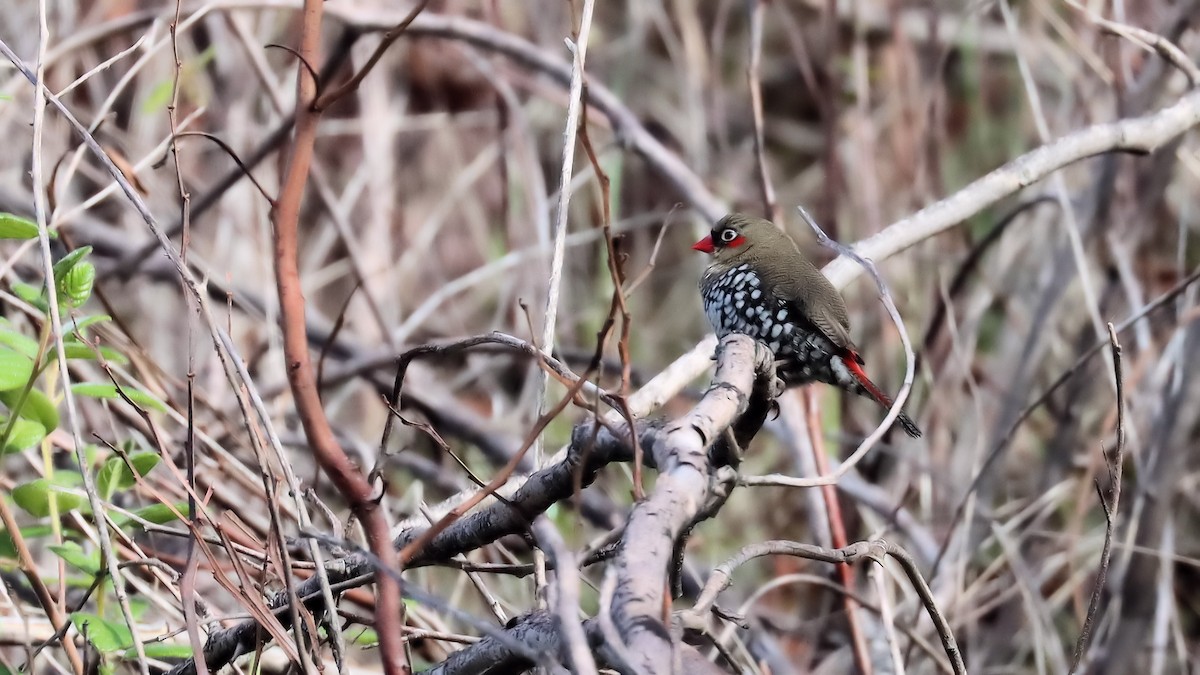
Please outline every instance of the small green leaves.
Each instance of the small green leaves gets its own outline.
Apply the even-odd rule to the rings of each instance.
[[[177,519],[176,513],[187,514],[188,507],[187,503],[178,503],[174,505],[162,504],[154,504],[134,510],[132,513],[141,519],[154,524],[163,524],[172,522]],[[114,522],[121,526],[130,522],[140,524],[124,514],[113,514]]]
[[[24,388],[33,374],[34,364],[31,358],[10,348],[0,347],[0,391],[6,391]]]
[[[47,430],[41,423],[19,417],[10,419],[0,415],[0,430],[6,430],[11,426],[3,445],[0,449],[0,456],[23,451],[36,446],[46,436]]]
[[[20,217],[10,213],[0,213],[0,239],[14,239],[25,240],[37,238],[38,234],[38,228],[36,224],[28,219]],[[52,237],[57,235],[52,231],[49,233]]]
[[[12,490],[12,497],[18,506],[32,515],[39,517],[49,516],[51,512],[50,501],[54,499],[60,512],[77,509],[86,504],[86,500],[83,496],[70,492],[66,492],[62,487],[53,484],[47,479],[38,479],[18,486]]]
[[[60,420],[56,405],[43,393],[36,389],[30,389],[21,401],[22,388],[4,391],[0,391],[0,402],[16,413],[22,418],[36,422],[41,425],[47,433],[57,428]]]
[[[160,659],[179,659],[190,658],[193,652],[190,646],[185,644],[170,644],[158,642],[151,642],[144,645],[144,651],[147,658]],[[135,648],[128,648],[124,654],[124,658],[129,659],[134,659],[138,658]]]
[[[17,297],[44,312],[48,307],[42,287],[29,284],[18,281],[11,285],[12,290]]]
[[[160,456],[154,452],[144,451],[128,455],[129,464],[120,456],[110,457],[101,468],[97,477],[97,488],[101,496],[106,500],[110,500],[117,491],[128,489],[136,483],[136,479],[130,465],[136,470],[138,476],[145,476],[160,462]]]
[[[97,349],[87,344],[81,343],[73,339],[64,340],[64,351],[68,360],[87,360],[96,361],[102,358],[110,363],[123,364],[129,362],[122,354],[111,348],[102,346]],[[57,358],[57,349],[50,349],[49,359],[53,360]]]
[[[92,251],[91,246],[83,246],[66,255],[54,265],[53,270],[59,304],[65,307],[72,308],[82,306],[90,298],[94,285],[96,272],[93,264],[82,259]]]
[[[6,346],[16,351],[32,360],[36,357],[38,349],[38,342],[14,329],[10,321],[0,316],[0,345]]]
[[[72,385],[72,390],[75,394],[88,397],[108,399],[119,398],[122,394],[136,404],[147,406],[165,412],[167,408],[163,403],[149,393],[130,387],[121,387],[119,391],[116,385],[95,383],[81,383]]]
[[[53,265],[53,274],[56,280],[60,279],[68,272],[87,255],[92,251],[92,247],[88,246],[83,246],[70,252]]]
[[[98,548],[89,553],[84,551],[79,544],[73,541],[66,541],[62,544],[48,546],[48,548],[69,564],[78,569],[93,576],[98,575],[102,568],[100,557],[100,552]]]
[[[18,556],[16,545],[10,533],[6,530],[0,528],[0,560],[7,559],[16,560]],[[26,527],[20,528],[20,534],[22,539],[26,541],[48,536],[53,534],[53,528],[48,525],[35,525]]]
[[[113,319],[107,315],[94,315],[83,317],[67,322],[63,326],[63,330],[64,334],[69,335],[79,332],[83,332],[86,328],[92,325],[108,322]]]
[[[123,652],[133,646],[133,637],[127,626],[121,623],[108,621],[94,614],[82,612],[71,613],[71,622],[81,634],[86,634],[87,640],[98,650],[103,653]]]

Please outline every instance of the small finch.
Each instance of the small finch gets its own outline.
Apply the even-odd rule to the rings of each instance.
[[[718,338],[733,333],[745,334],[770,347],[777,360],[777,373],[788,387],[821,381],[872,399],[889,409],[893,400],[868,378],[862,367],[864,362],[850,337],[848,315],[842,296],[813,263],[806,258],[792,239],[769,221],[741,214],[731,214],[718,221],[709,234],[691,248],[713,256],[699,283],[705,311]],[[921,431],[909,416],[901,412],[896,420],[911,437],[920,437]]]

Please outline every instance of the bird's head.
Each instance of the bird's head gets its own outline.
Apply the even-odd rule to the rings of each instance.
[[[716,223],[709,234],[692,246],[693,249],[711,255],[715,264],[727,265],[752,255],[760,255],[780,245],[794,250],[794,246],[778,228],[769,221],[738,213],[734,213],[726,216]]]

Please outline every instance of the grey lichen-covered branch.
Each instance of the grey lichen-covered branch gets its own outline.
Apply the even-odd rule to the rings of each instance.
[[[635,673],[675,673],[681,656],[664,618],[669,606],[664,594],[669,586],[672,552],[680,536],[705,505],[715,477],[709,451],[715,440],[727,432],[741,415],[750,411],[756,381],[773,381],[773,356],[766,347],[745,336],[734,334],[718,343],[718,369],[708,392],[689,413],[661,430],[656,443],[646,446],[646,453],[653,457],[660,471],[654,490],[630,515],[616,563],[618,582],[612,609],[614,622],[633,663],[629,665]]]

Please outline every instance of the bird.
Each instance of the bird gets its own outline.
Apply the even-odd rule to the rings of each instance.
[[[850,335],[849,316],[841,294],[786,233],[768,220],[734,212],[720,219],[706,236],[691,247],[712,257],[699,283],[705,313],[718,338],[734,333],[744,334],[766,345],[775,355],[778,375],[787,388],[819,381],[871,399],[888,409],[894,402],[864,372],[865,363]],[[908,415],[901,412],[896,420],[908,435],[918,439],[922,432]]]

